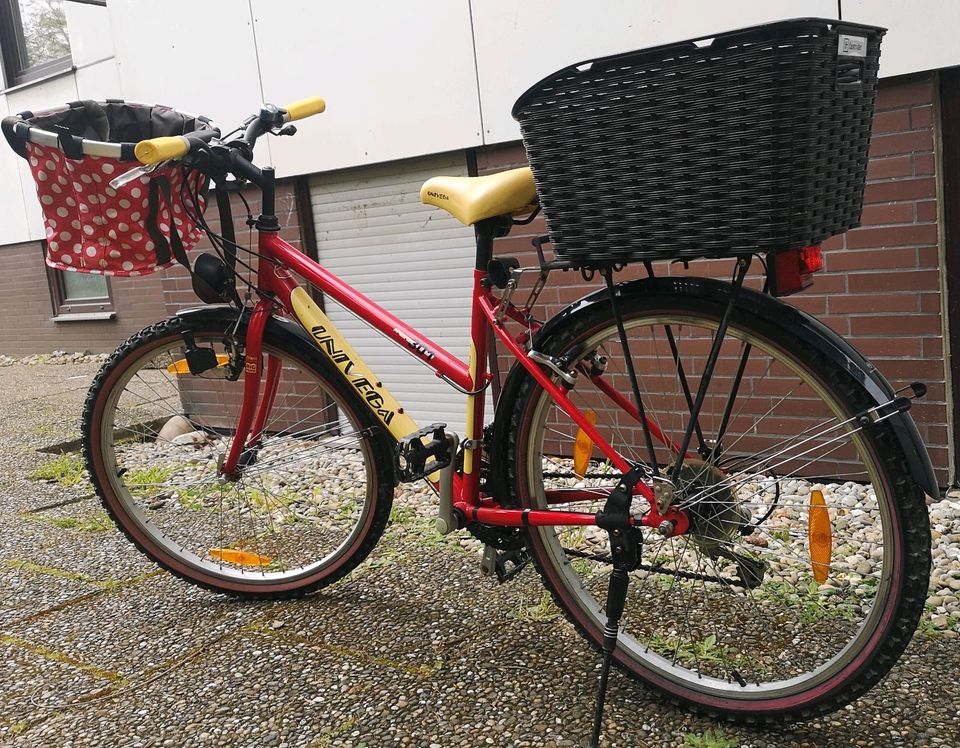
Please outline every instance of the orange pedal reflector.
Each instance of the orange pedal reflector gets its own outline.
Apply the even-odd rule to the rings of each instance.
[[[587,471],[593,447],[593,442],[583,429],[579,429],[576,438],[574,448],[574,471],[579,477],[583,478]],[[596,421],[596,413],[591,409],[587,409],[584,413],[585,418],[591,425],[595,425]]]
[[[808,532],[809,548],[813,574],[815,581],[819,584],[825,583],[829,574],[832,549],[832,529],[827,507],[822,492],[814,489],[810,494],[810,510],[808,520]]]
[[[227,563],[245,566],[266,566],[270,564],[273,559],[256,553],[233,549],[225,548],[212,548],[207,551],[209,556]]]
[[[168,372],[175,375],[180,374],[190,374],[189,366],[186,359],[180,359],[166,367]],[[227,365],[229,362],[229,356],[224,354],[217,354],[217,366],[220,367]]]

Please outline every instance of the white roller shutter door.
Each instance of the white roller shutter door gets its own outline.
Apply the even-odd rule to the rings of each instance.
[[[475,252],[474,233],[441,209],[420,204],[419,191],[423,182],[435,175],[467,176],[464,154],[454,153],[316,175],[309,181],[320,264],[465,362],[469,355],[470,299]],[[435,376],[432,371],[327,297],[325,301],[326,313],[422,428],[433,422],[444,422],[459,435],[463,435],[466,397]],[[487,420],[492,416],[488,399]]]

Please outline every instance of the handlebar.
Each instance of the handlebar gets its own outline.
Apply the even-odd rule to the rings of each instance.
[[[286,113],[283,118],[284,123],[306,118],[325,111],[325,102],[323,98],[319,97],[310,97],[294,102],[283,107]]]
[[[198,145],[220,136],[219,130],[203,130],[179,136],[170,136],[147,139],[137,143],[134,149],[134,155],[143,165],[150,165],[169,160],[184,158]],[[272,131],[275,127],[321,113],[325,110],[325,101],[320,97],[310,97],[289,104],[282,108],[264,107],[260,116],[253,116],[245,122],[247,126],[244,138],[252,149],[253,143],[263,133]],[[275,119],[271,121],[264,121],[265,113],[270,112]]]

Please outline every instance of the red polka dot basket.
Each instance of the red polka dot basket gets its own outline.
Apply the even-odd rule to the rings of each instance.
[[[12,148],[28,161],[43,212],[47,239],[46,264],[64,270],[119,276],[146,275],[179,262],[189,267],[185,253],[198,242],[203,233],[196,221],[206,206],[207,177],[181,163],[169,162],[156,168],[140,166],[132,151],[137,142],[148,138],[179,135],[214,127],[206,118],[185,114],[166,107],[109,100],[105,102],[83,101],[40,112],[25,112],[2,120],[2,130]]]

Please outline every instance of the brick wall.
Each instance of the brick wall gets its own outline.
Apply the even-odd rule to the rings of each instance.
[[[54,350],[108,352],[136,331],[181,309],[202,305],[192,290],[189,274],[179,264],[155,274],[138,278],[110,278],[116,314],[113,320],[53,322],[54,312],[41,242],[29,242],[0,247],[0,295],[5,324],[0,330],[0,354],[20,356],[36,353],[48,353]],[[281,236],[296,246],[300,245],[300,226],[292,181],[277,185],[277,211],[283,226]],[[234,196],[232,205],[236,219],[238,243],[247,247],[250,235],[244,223],[246,213],[238,197]],[[205,215],[213,230],[220,230],[215,202],[212,197]],[[259,210],[259,193],[251,189],[246,196],[255,215]],[[196,252],[212,249],[205,237],[189,255],[194,258]],[[246,254],[242,259],[249,261],[254,258]]]
[[[948,481],[947,419],[939,276],[934,107],[936,80],[934,73],[882,81],[878,97],[862,226],[824,243],[825,271],[817,275],[814,287],[785,301],[813,314],[848,339],[876,364],[896,388],[917,379],[928,383],[928,395],[912,411],[934,463],[941,486]],[[588,285],[575,273],[555,273],[541,299],[547,316],[578,297],[599,287],[597,282]],[[529,240],[546,231],[542,218],[497,242],[496,254],[517,256],[525,266],[537,261]],[[477,158],[478,173],[485,174],[526,164],[523,148],[519,143],[479,151]],[[702,261],[691,264],[690,273],[730,279],[731,262]],[[659,263],[657,274],[684,273],[683,268]],[[630,266],[619,277],[626,279],[644,274],[642,268]],[[510,362],[501,356],[501,370],[504,374]],[[754,275],[747,283],[756,286],[760,280]]]
[[[47,272],[39,241],[0,247],[0,296],[5,324],[0,327],[0,353],[15,356],[51,352],[55,350],[103,352],[113,350],[124,339],[144,326],[165,316],[160,277],[156,274],[139,278],[110,278],[116,313],[114,320],[53,322],[54,312]]]
[[[201,302],[192,290],[191,278],[184,268],[176,266],[165,271],[163,279],[163,298],[166,305],[166,314],[173,314],[181,309],[199,306]],[[286,180],[276,186],[276,210],[281,226],[280,237],[299,248],[301,245],[301,221],[297,211],[294,183]],[[257,234],[246,226],[247,210],[237,195],[232,195],[231,200],[237,243],[245,248],[256,250]],[[205,216],[212,230],[217,234],[220,230],[219,215],[215,199],[211,193]],[[244,194],[254,217],[260,212],[260,194],[258,189],[247,189]],[[238,260],[257,268],[256,257],[246,252],[238,252]],[[194,252],[214,251],[205,235]],[[245,278],[251,274],[238,263],[238,269]],[[243,296],[245,287],[243,283],[238,283],[238,289]]]

